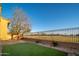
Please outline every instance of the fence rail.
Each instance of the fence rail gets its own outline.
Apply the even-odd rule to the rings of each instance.
[[[34,32],[27,36],[25,37],[29,38],[36,39],[46,40],[57,41],[62,42],[66,42],[79,43],[79,27],[74,27],[76,28],[69,28],[65,29],[51,30],[38,32]]]

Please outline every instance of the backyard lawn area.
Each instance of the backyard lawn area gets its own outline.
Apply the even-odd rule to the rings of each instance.
[[[2,53],[8,53],[3,55],[10,56],[65,56],[67,54],[65,53],[51,48],[44,47],[39,45],[37,45],[33,43],[18,43],[18,44],[4,45],[3,48]]]

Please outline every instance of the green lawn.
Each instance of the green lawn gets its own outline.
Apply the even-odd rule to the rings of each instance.
[[[58,51],[54,49],[49,48],[41,46],[31,43],[21,43],[17,44],[9,45],[4,45],[3,48],[3,53],[8,53],[4,55],[13,56],[62,56],[66,55],[64,52]]]

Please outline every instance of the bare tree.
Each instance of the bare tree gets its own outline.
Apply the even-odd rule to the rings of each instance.
[[[31,26],[28,20],[28,19],[27,15],[21,10],[22,9],[16,8],[14,12],[13,17],[11,21],[10,30],[11,35],[11,39],[13,39],[13,35],[17,35],[21,34],[23,36],[24,33],[32,31],[31,30]]]

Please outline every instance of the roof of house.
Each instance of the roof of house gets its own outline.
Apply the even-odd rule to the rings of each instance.
[[[0,18],[9,22],[10,24],[10,20],[5,18],[1,16],[0,17]]]

